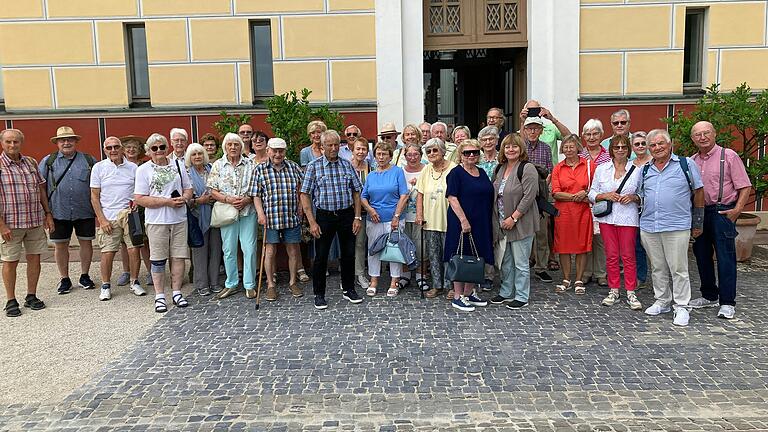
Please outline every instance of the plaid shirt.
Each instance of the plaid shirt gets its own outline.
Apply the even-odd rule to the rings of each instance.
[[[255,178],[253,190],[253,195],[261,198],[263,206],[267,219],[266,227],[277,230],[296,227],[300,222],[296,212],[299,204],[298,195],[298,188],[303,179],[303,173],[299,165],[292,161],[285,159],[281,169],[276,169],[270,160],[255,167]]]
[[[533,143],[526,140],[528,159],[531,163],[545,167],[548,173],[552,173],[553,168],[551,148],[547,144],[542,142],[539,140]]]
[[[329,211],[334,211],[348,208],[353,205],[353,192],[361,192],[362,184],[350,162],[342,158],[332,162],[323,156],[314,160],[307,165],[304,179],[300,192],[310,195],[314,204],[318,208]]]
[[[6,225],[12,229],[24,229],[37,227],[42,225],[44,220],[44,214],[40,199],[40,185],[45,184],[45,180],[41,177],[35,160],[23,155],[19,161],[13,161],[3,152],[0,156],[0,213]]]

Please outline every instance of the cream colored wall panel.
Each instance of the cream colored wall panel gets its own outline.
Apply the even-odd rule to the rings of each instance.
[[[125,63],[125,39],[123,26],[122,22],[116,21],[101,21],[96,23],[98,46],[98,58],[101,63]]]
[[[137,2],[134,0],[47,0],[49,18],[89,17],[135,16],[138,16]]]
[[[579,56],[580,95],[595,95],[618,94],[622,93],[622,54],[583,54]]]
[[[327,65],[326,62],[282,62],[273,64],[274,88],[275,94],[280,94],[294,90],[299,91],[305,87],[313,91],[309,98],[312,101],[328,101]]]
[[[174,105],[236,104],[236,90],[235,75],[236,71],[233,64],[188,64],[190,65],[166,66],[150,66],[149,71],[151,94],[151,99],[153,106]]]
[[[287,1],[283,0],[235,0],[235,13],[239,14],[250,13],[274,13],[297,12],[322,12],[324,9],[324,0],[291,0]]]
[[[626,53],[626,94],[669,93],[682,93],[683,57],[683,51],[675,51],[671,52],[660,52]]]
[[[617,4],[622,4],[624,0],[581,0],[579,4],[612,4],[610,3]]]
[[[192,56],[192,61],[207,60],[248,60],[250,56],[250,50],[248,20],[244,18],[227,19],[220,18],[216,19],[190,19]]]
[[[128,103],[127,76],[125,67],[95,67],[93,68],[54,68],[54,76],[56,87],[57,108],[106,107],[126,107]]]
[[[377,91],[376,72],[376,62],[372,60],[370,61],[331,61],[332,93],[332,100],[337,101],[368,100],[376,100]]]
[[[238,67],[239,78],[240,84],[240,104],[252,104],[253,100],[252,83],[251,69],[250,64],[240,64]]]
[[[283,30],[284,50],[286,58],[309,58],[343,56],[375,56],[376,51],[375,46],[374,15],[328,15],[313,17],[283,17]],[[357,30],[354,34],[350,33],[352,28]]]
[[[709,8],[709,28],[708,47],[735,46],[764,45],[766,2],[756,3],[733,3],[711,4]]]
[[[142,11],[145,16],[180,16],[193,15],[216,14],[232,14],[230,0],[142,0]]]
[[[363,10],[375,10],[375,0],[329,0],[329,11]]]
[[[41,69],[5,69],[2,71],[3,75],[3,79],[5,103],[7,110],[33,109],[49,109],[53,108],[53,103],[51,89],[50,70],[47,68]]]
[[[580,50],[614,49],[619,50],[638,48],[668,48],[670,43],[671,22],[671,6],[663,5],[659,6],[625,6],[590,8],[581,8],[580,25]]]
[[[705,81],[705,86],[708,86],[718,81],[718,50],[709,50],[707,53],[707,58],[706,71],[707,75],[704,77]]]
[[[73,64],[93,64],[95,60],[93,53],[93,34],[90,22],[49,22],[47,23],[28,23],[0,24],[0,64],[7,65]]]
[[[43,13],[42,2],[39,0],[7,0],[2,2],[2,7],[0,7],[0,19],[10,19],[33,18],[43,18],[44,14]]]
[[[739,86],[742,82],[746,82],[751,88],[756,89],[768,88],[768,74],[764,71],[768,70],[768,48],[761,48],[758,49],[722,50],[720,62],[721,90],[732,90]]]
[[[675,30],[673,47],[683,49],[685,42],[685,25],[686,11],[687,7],[684,5],[676,5],[674,13],[674,24]]]
[[[157,62],[184,61],[188,61],[187,29],[185,20],[146,20],[145,27],[147,43],[147,54],[149,63]]]
[[[273,59],[281,59],[281,46],[279,28],[280,22],[279,18],[271,18],[270,20],[272,43],[272,55]]]

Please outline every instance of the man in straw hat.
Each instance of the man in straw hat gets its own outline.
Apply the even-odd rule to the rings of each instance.
[[[85,289],[92,289],[96,287],[88,274],[93,254],[92,241],[95,237],[95,215],[90,199],[90,187],[89,180],[91,169],[96,162],[93,156],[77,151],[76,147],[81,138],[70,126],[63,126],[58,128],[56,135],[50,141],[57,146],[57,150],[44,158],[40,163],[38,168],[41,176],[46,180],[48,197],[54,221],[54,229],[50,234],[50,240],[54,243],[55,251],[54,255],[61,279],[57,289],[59,295],[69,293],[73,286],[69,274],[69,247],[73,229],[79,241],[81,273],[79,280],[79,286]]]

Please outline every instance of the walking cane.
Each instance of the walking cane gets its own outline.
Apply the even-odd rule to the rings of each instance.
[[[256,301],[255,310],[259,310],[260,306],[260,291],[262,283],[262,276],[264,272],[265,259],[266,251],[266,226],[264,225],[262,232],[262,243],[260,264],[258,280]]]
[[[424,265],[424,256],[423,256],[425,252],[424,245],[425,232],[424,228],[426,224],[426,221],[422,221],[420,234],[421,240],[421,256],[419,257],[421,261],[420,263],[422,280],[426,279],[426,275]],[[424,300],[425,296],[423,286],[424,281],[419,287],[420,294],[420,298]]]

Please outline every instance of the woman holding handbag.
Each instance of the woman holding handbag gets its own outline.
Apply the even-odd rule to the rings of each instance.
[[[224,290],[217,295],[217,299],[222,299],[237,293],[239,280],[237,257],[238,242],[243,252],[243,283],[247,298],[256,298],[256,240],[257,218],[251,194],[253,193],[254,165],[252,161],[242,155],[243,141],[237,134],[227,133],[221,143],[225,153],[223,157],[213,163],[207,183],[215,202],[212,212],[211,226],[220,226],[226,275]]]
[[[366,227],[369,248],[373,245],[374,241],[383,234],[398,230],[402,232],[404,221],[401,216],[408,198],[408,189],[403,171],[400,167],[391,165],[393,148],[389,143],[379,142],[374,148],[374,154],[377,164],[377,169],[368,174],[361,196],[361,203],[367,214]],[[367,296],[375,296],[380,274],[381,262],[380,255],[368,255],[368,261],[369,274],[371,277],[370,284],[366,291]],[[386,296],[391,297],[397,296],[399,292],[398,280],[401,275],[401,265],[396,263],[390,263],[391,282]]]
[[[368,250],[366,238],[366,223],[367,215],[364,208],[361,210],[362,222],[362,227],[356,236],[355,247],[355,279],[362,289],[368,290],[370,283],[365,275],[365,264],[368,254]],[[369,151],[367,138],[362,137],[357,137],[353,143],[351,165],[364,186],[368,175],[372,171],[368,159]]]
[[[631,309],[638,310],[643,308],[635,293],[637,282],[636,276],[635,245],[639,222],[637,189],[641,171],[633,164],[628,162],[630,147],[630,139],[624,135],[618,135],[610,138],[609,151],[613,162],[600,165],[596,170],[589,194],[590,201],[594,203],[593,212],[596,221],[600,222],[600,231],[604,240],[609,291],[608,295],[601,303],[605,306],[611,306],[619,300],[619,290],[621,282],[621,271],[619,267],[620,256],[624,267],[624,284],[627,291],[627,302]]]
[[[493,263],[492,234],[492,216],[494,196],[493,185],[485,172],[477,166],[480,159],[481,147],[477,140],[466,139],[456,148],[462,163],[448,174],[446,181],[446,194],[449,205],[447,220],[446,244],[444,251],[444,261],[449,262],[457,252],[466,255],[474,254],[484,259],[485,263]],[[472,283],[453,281],[453,294],[452,307],[462,311],[473,311],[476,306],[486,306],[487,302],[477,297],[475,290],[477,285]],[[479,277],[482,279],[482,269]]]

